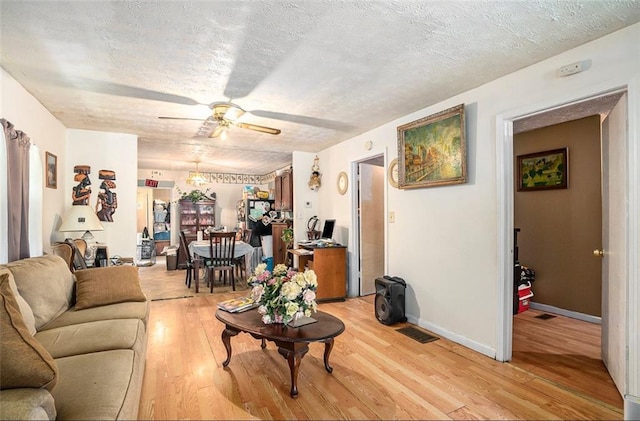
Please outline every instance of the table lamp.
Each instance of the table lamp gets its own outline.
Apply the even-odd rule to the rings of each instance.
[[[61,225],[58,230],[63,232],[84,231],[84,233],[81,238],[87,241],[93,239],[94,237],[91,231],[102,231],[104,228],[97,216],[93,208],[88,205],[74,205],[67,213]]]

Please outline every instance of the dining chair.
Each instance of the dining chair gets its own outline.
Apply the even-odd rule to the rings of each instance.
[[[238,277],[247,280],[246,260],[246,256],[242,255],[234,258],[234,265],[236,269],[236,273]],[[252,231],[248,229],[240,230],[241,233],[240,240],[246,244],[250,244],[252,235]]]
[[[71,272],[75,271],[74,270],[73,262],[74,258],[74,249],[69,243],[65,242],[56,242],[51,246],[51,250],[52,254],[57,255],[63,258],[67,264]]]
[[[213,292],[213,287],[216,277],[216,273],[220,272],[220,277],[225,284],[228,274],[231,279],[232,290],[235,291],[234,261],[235,241],[235,232],[213,232],[209,234],[210,252],[211,259],[206,267],[207,273],[207,278],[210,283],[210,291]]]
[[[182,247],[185,253],[186,259],[185,266],[186,264],[186,270],[185,283],[189,289],[191,287],[192,275],[195,269],[192,257],[187,244],[186,235],[185,231],[180,231],[179,235],[180,239],[180,247]]]

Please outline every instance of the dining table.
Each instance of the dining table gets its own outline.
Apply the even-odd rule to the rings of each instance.
[[[195,292],[199,293],[199,272],[201,261],[208,258],[211,258],[210,240],[201,240],[199,241],[192,241],[188,247],[191,254],[194,260],[194,274]],[[253,270],[251,266],[252,262],[252,256],[254,252],[254,247],[245,242],[237,240],[234,247],[234,258],[238,258],[244,256],[245,262],[247,268]]]

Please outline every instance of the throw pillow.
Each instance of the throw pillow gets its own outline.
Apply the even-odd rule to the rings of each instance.
[[[11,272],[8,268],[0,266],[0,275],[7,273],[8,277],[9,283],[15,298],[19,306],[20,310],[23,320],[29,331],[31,335],[35,335],[37,331],[35,325],[35,318],[32,310],[28,303],[24,299],[19,293],[15,281]]]
[[[12,273],[19,292],[32,309],[35,319],[35,327],[39,330],[71,307],[73,295],[74,278],[66,262],[58,255],[45,255],[15,261],[7,264],[8,268]]]
[[[27,388],[39,388],[43,387],[49,390],[53,388],[57,381],[58,369],[54,360],[46,350],[29,332],[22,318],[19,307],[9,282],[8,274],[1,274],[0,279],[0,295],[1,299],[0,312],[0,356],[0,389]]]
[[[75,272],[76,280],[76,309],[78,310],[111,304],[126,302],[143,302],[147,299],[141,289],[138,274],[138,268],[133,266],[114,266],[109,267],[81,270]]]

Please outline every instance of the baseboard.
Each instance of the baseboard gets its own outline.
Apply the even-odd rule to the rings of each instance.
[[[534,302],[530,302],[530,308],[537,310],[560,315],[596,324],[601,324],[601,317],[586,314],[563,309],[553,306]]]
[[[423,321],[411,316],[407,315],[408,322],[415,324],[438,335],[439,336],[447,339],[494,359],[496,358],[496,350],[483,344],[479,343],[461,335],[452,332],[433,324],[433,323]]]

